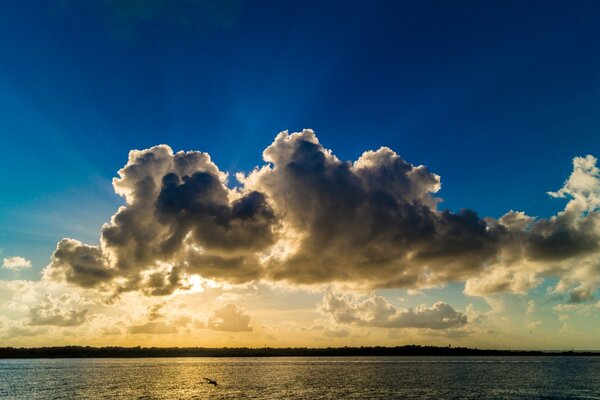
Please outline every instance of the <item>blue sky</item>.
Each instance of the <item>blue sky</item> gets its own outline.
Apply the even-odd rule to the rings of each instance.
[[[207,151],[221,169],[233,173],[262,165],[261,154],[278,132],[314,128],[321,142],[343,160],[356,160],[364,150],[388,146],[414,165],[423,164],[442,177],[442,209],[474,208],[481,216],[498,217],[513,208],[541,218],[555,214],[567,202],[549,197],[545,192],[559,189],[570,174],[572,157],[600,153],[600,31],[598,2],[560,2],[396,1],[382,2],[228,1],[221,3],[186,1],[178,11],[167,7],[165,2],[125,2],[7,1],[0,16],[0,131],[2,142],[0,153],[0,256],[22,255],[32,260],[34,268],[19,272],[0,270],[0,278],[36,278],[61,237],[75,237],[87,243],[97,243],[100,227],[123,201],[112,191],[111,179],[127,160],[128,151],[166,142],[175,150]]]

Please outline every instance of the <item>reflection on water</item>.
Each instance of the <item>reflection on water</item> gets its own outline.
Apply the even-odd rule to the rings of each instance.
[[[600,357],[424,357],[322,358],[288,357],[282,358],[190,358],[114,359],[0,360],[0,398],[5,399],[288,399],[418,399],[464,398],[470,399],[493,398],[535,399],[563,398],[600,399]],[[204,376],[218,380],[219,386],[207,384]]]

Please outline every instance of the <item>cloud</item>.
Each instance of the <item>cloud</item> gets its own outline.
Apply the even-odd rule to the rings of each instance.
[[[590,211],[597,210],[600,205],[600,170],[597,166],[597,159],[591,155],[583,157],[575,157],[573,161],[573,172],[560,190],[553,192],[548,192],[549,195],[556,198],[570,198],[572,199],[566,210],[572,211],[576,208],[576,211]]]
[[[526,325],[526,329],[530,330],[530,331],[538,329],[543,323],[543,321],[539,320],[538,321],[534,321],[529,323]]]
[[[526,314],[532,314],[535,312],[536,308],[536,304],[534,300],[532,299],[531,298],[528,302],[528,305],[526,310]]]
[[[346,338],[350,336],[350,331],[346,329],[328,329],[323,331],[323,336],[330,338]]]
[[[185,273],[236,282],[253,280],[260,276],[258,253],[274,243],[273,228],[275,217],[264,196],[258,192],[231,190],[226,186],[226,174],[221,172],[206,153],[194,152],[179,152],[174,154],[168,146],[162,145],[141,151],[132,151],[127,164],[113,181],[115,192],[124,197],[126,202],[102,229],[99,246],[89,246],[72,239],[63,239],[58,245],[44,274],[51,279],[60,279],[84,287],[93,287],[119,279],[118,290],[123,291],[141,289],[151,295],[166,295],[183,285]]]
[[[38,305],[31,307],[29,311],[29,325],[49,325],[65,327],[79,326],[86,322],[86,317],[88,312],[88,308],[83,308],[80,303],[81,299],[76,295],[65,294],[57,298],[49,294],[45,294],[42,298]]]
[[[594,300],[594,294],[595,288],[594,290],[587,288],[583,287],[579,287],[572,290],[569,295],[569,303],[579,303],[590,302]]]
[[[528,270],[521,265],[509,266],[498,265],[485,270],[478,276],[473,277],[466,280],[464,292],[468,295],[475,296],[483,296],[503,292],[519,293],[521,294],[525,293],[530,289],[536,287],[542,280],[535,270]]]
[[[51,257],[51,263],[44,269],[44,276],[54,280],[65,281],[86,288],[93,287],[108,281],[113,277],[115,272],[107,266],[107,261],[101,249],[97,246],[92,246],[84,244],[76,240],[67,238],[60,241]]]
[[[27,324],[22,320],[10,320],[3,316],[0,316],[0,338],[5,339],[10,339],[18,337],[32,337],[40,335],[46,333],[46,328],[33,327]]]
[[[19,256],[10,256],[12,257],[7,257],[3,258],[3,262],[2,267],[13,270],[18,270],[31,267],[31,261],[23,257]]]
[[[254,330],[249,325],[251,321],[250,315],[246,314],[243,309],[238,308],[235,304],[228,304],[216,310],[213,315],[208,321],[206,327],[213,330],[231,332],[248,332]]]
[[[597,159],[589,154],[585,157],[574,157],[573,162],[573,172],[560,190],[548,193],[553,197],[570,199],[564,209],[548,219],[537,219],[520,212],[511,211],[497,221],[508,230],[508,235],[500,249],[496,262],[484,267],[480,273],[466,281],[465,293],[472,295],[483,295],[504,292],[523,293],[539,284],[547,277],[555,277],[560,279],[554,289],[555,293],[568,293],[571,302],[592,301],[594,292],[600,287],[600,199],[600,170],[596,167]]]
[[[341,161],[319,143],[313,131],[305,130],[296,134],[281,133],[262,155],[269,164],[241,178],[246,188],[265,193],[278,215],[284,216],[282,234],[292,245],[292,250],[279,260],[274,256],[269,265],[267,276],[272,280],[286,280],[293,283],[358,282],[374,287],[422,287],[465,278],[495,254],[502,228],[496,225],[490,227],[472,211],[464,210],[455,214],[447,211],[437,212],[436,205],[441,201],[433,195],[440,189],[440,178],[423,166],[412,166],[388,148],[365,152],[355,163]]]
[[[163,321],[153,321],[138,325],[130,326],[129,332],[132,334],[175,334],[178,332],[176,326],[170,325]]]
[[[174,151],[165,145],[130,152],[128,161],[113,181],[114,191],[125,199],[125,203],[101,229],[99,246],[87,245],[73,239],[62,239],[44,272],[46,279],[64,281],[85,288],[109,288],[116,293],[138,290],[149,296],[163,296],[188,287],[192,275],[235,284],[260,280],[297,285],[340,283],[367,288],[404,288],[416,290],[456,282],[465,282],[465,294],[481,296],[502,292],[525,293],[548,277],[557,277],[556,293],[572,293],[572,301],[590,300],[600,284],[600,174],[593,156],[576,157],[573,162],[573,172],[562,188],[549,195],[569,200],[564,210],[547,219],[537,219],[519,211],[510,211],[499,219],[480,217],[475,211],[466,209],[455,212],[439,209],[441,178],[424,166],[410,164],[388,147],[364,152],[355,162],[342,161],[320,143],[313,131],[309,129],[296,133],[281,132],[263,153],[265,164],[246,174],[237,173],[238,187],[228,185],[228,176],[220,170],[207,153]]]
[[[175,314],[171,319],[165,321],[165,316],[161,310],[166,304],[161,302],[150,306],[148,310],[145,322],[133,325],[129,329],[129,333],[134,334],[174,334],[178,333],[178,328],[187,326],[193,322],[192,318],[185,315],[179,315]]]
[[[600,301],[596,301],[598,302],[585,304],[581,303],[575,303],[559,304],[553,307],[553,310],[559,312],[573,312],[571,311],[582,313],[586,315],[595,315],[600,307]],[[559,318],[563,320],[568,318]]]
[[[323,297],[320,307],[322,312],[331,316],[336,323],[362,326],[388,328],[417,328],[444,329],[462,326],[468,324],[466,315],[453,309],[450,305],[439,301],[431,307],[421,305],[414,309],[400,309],[391,304],[383,296],[372,295],[361,302],[344,295],[327,292]]]

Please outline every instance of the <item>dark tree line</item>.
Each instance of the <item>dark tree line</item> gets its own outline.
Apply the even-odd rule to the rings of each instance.
[[[310,348],[299,347],[289,348],[248,348],[244,347],[232,348],[213,348],[191,347],[186,348],[172,347],[167,348],[157,347],[101,347],[79,346],[24,348],[0,347],[0,358],[109,358],[164,357],[262,357],[307,356],[315,357],[330,356],[562,356],[566,355],[589,356],[599,356],[600,352],[576,352],[572,351],[554,352],[519,350],[486,350],[458,347],[443,347],[410,345],[397,347],[344,347]]]

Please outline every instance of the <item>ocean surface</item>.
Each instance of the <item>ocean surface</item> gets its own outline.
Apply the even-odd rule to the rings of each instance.
[[[274,358],[155,358],[133,359],[36,359],[0,360],[0,399],[263,399],[551,399],[600,399],[600,357],[574,357],[296,357]],[[209,385],[203,380],[204,376],[218,381],[218,386]]]

